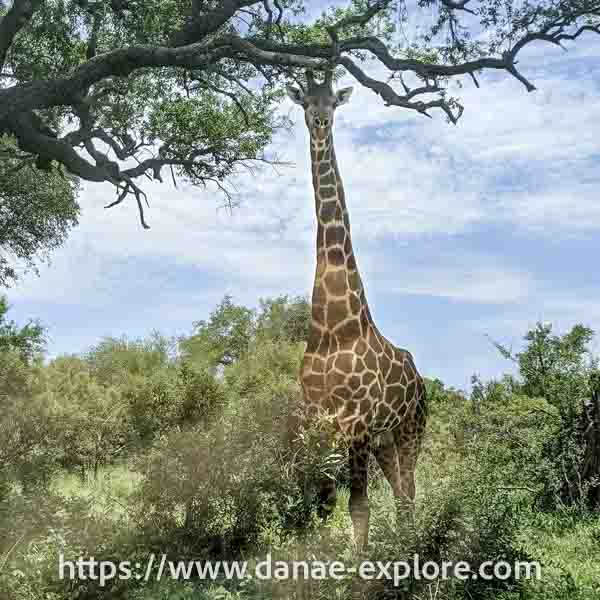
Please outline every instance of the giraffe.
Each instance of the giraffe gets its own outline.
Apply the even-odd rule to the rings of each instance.
[[[427,416],[424,384],[408,351],[396,347],[380,333],[372,318],[352,246],[349,218],[342,181],[335,155],[332,130],[335,109],[349,101],[352,87],[332,91],[332,73],[327,73],[323,82],[317,82],[310,71],[306,73],[307,85],[305,89],[287,85],[287,92],[291,99],[303,108],[310,138],[310,149],[317,224],[317,257],[312,299],[311,325],[300,374],[306,412],[309,418],[325,413],[334,414],[336,424],[349,441],[350,493],[349,506],[356,548],[362,549],[367,545],[369,528],[368,473],[369,455],[373,454],[391,486],[401,514],[410,513],[415,494],[414,473]],[[320,481],[320,499],[330,512],[335,505],[335,481]]]

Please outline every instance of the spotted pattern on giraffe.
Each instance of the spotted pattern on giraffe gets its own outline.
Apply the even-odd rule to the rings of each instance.
[[[317,224],[316,241],[316,264],[312,298],[312,319],[300,376],[308,417],[326,413],[333,414],[339,428],[350,439],[350,456],[351,488],[349,505],[357,544],[362,547],[368,539],[369,507],[367,489],[368,455],[373,452],[397,499],[410,506],[414,499],[414,473],[427,415],[424,383],[416,368],[411,353],[395,346],[379,332],[370,312],[352,243],[350,225],[343,184],[336,159],[332,129],[335,109],[349,99],[351,87],[333,92],[330,75],[321,83],[317,83],[311,73],[307,73],[306,89],[288,88],[289,97],[303,108],[310,137],[311,166]],[[320,497],[335,498],[335,486],[330,480],[324,482]]]

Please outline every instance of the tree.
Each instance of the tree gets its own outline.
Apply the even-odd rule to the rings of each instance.
[[[211,368],[227,366],[239,359],[247,352],[249,344],[254,334],[254,311],[248,308],[234,304],[230,296],[225,296],[216,308],[210,315],[208,321],[202,320],[194,323],[195,332],[189,337],[181,340],[180,345],[184,359],[203,364]]]
[[[257,319],[257,337],[278,340],[284,339],[293,343],[298,342],[303,342],[307,340],[311,321],[311,306],[306,298],[298,297],[291,299],[286,295],[275,298],[271,298],[261,301],[260,313]]]
[[[23,361],[29,362],[45,348],[45,329],[41,324],[35,321],[31,321],[22,327],[20,327],[13,321],[7,321],[6,316],[9,306],[5,297],[0,296],[0,352],[5,352],[11,350],[17,352]]]
[[[542,501],[554,505],[557,497],[564,503],[587,502],[589,506],[597,506],[600,487],[600,432],[597,421],[599,408],[598,361],[589,348],[594,336],[593,330],[579,323],[563,335],[553,334],[551,324],[538,323],[525,336],[526,346],[524,350],[514,355],[500,344],[495,344],[503,355],[517,363],[522,382],[520,386],[522,392],[530,398],[543,397],[553,410],[541,412],[541,421],[550,415],[553,420],[554,430],[545,443],[544,456],[554,467],[554,479],[547,485],[546,496]]]
[[[464,110],[459,101],[448,94],[448,82],[466,75],[477,85],[480,72],[501,71],[519,80],[529,92],[536,88],[516,66],[521,50],[537,42],[558,45],[580,38],[585,32],[600,33],[600,0],[416,0],[351,0],[349,8],[332,7],[311,22],[298,18],[306,3],[296,0],[14,0],[0,12],[0,132],[15,136],[21,151],[46,170],[57,161],[72,174],[91,182],[110,181],[117,189],[116,205],[133,195],[144,227],[144,193],[137,182],[145,176],[161,181],[165,168],[198,185],[212,182],[227,192],[224,181],[241,167],[251,168],[255,161],[274,160],[264,152],[274,130],[286,124],[274,112],[284,81],[300,80],[302,70],[344,70],[388,105],[409,109],[428,116],[433,109],[440,109],[455,124]],[[429,16],[433,6],[438,14],[433,24],[413,45],[399,43],[395,31],[406,24],[409,11]],[[371,75],[378,66],[386,68],[391,79],[378,79]]]
[[[51,251],[61,246],[70,230],[78,221],[79,207],[75,199],[78,185],[75,179],[66,175],[63,167],[54,165],[46,172],[37,168],[30,158],[19,151],[13,139],[0,135],[0,252],[0,286],[7,286],[18,278],[14,263],[19,262],[29,268],[35,268],[35,263],[47,260]]]

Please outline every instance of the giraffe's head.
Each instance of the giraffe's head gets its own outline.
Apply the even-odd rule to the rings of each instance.
[[[309,70],[306,75],[307,81],[306,89],[298,88],[288,85],[287,90],[289,97],[297,104],[303,107],[305,115],[305,120],[312,140],[319,141],[325,140],[331,131],[335,111],[337,107],[348,102],[352,92],[353,88],[349,87],[333,91],[331,80],[331,72],[326,75],[324,82],[317,83]]]

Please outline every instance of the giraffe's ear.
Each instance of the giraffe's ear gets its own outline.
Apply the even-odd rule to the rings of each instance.
[[[302,106],[304,98],[304,92],[300,89],[290,85],[286,85],[287,94],[293,102]]]
[[[336,91],[336,97],[337,105],[339,106],[347,103],[349,100],[353,90],[353,87],[346,87]]]

